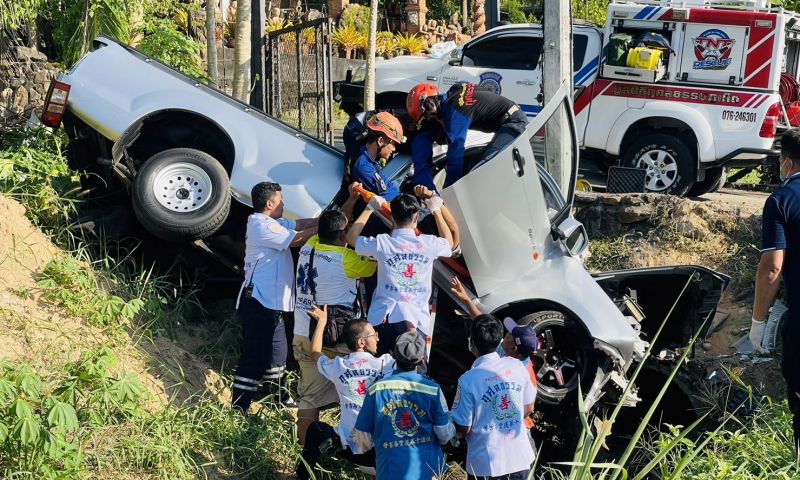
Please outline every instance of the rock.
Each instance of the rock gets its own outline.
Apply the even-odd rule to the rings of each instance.
[[[575,201],[581,203],[593,203],[598,199],[599,194],[591,192],[579,191],[575,191]]]
[[[41,83],[45,83],[50,81],[51,79],[51,73],[47,71],[39,71],[35,73],[33,78],[34,82]]]
[[[24,87],[19,87],[12,98],[10,106],[10,110],[18,114],[24,113],[28,106],[29,102],[29,95],[27,89]]]
[[[641,205],[645,202],[644,201],[640,196],[636,195],[637,196],[630,195],[628,196],[623,197],[623,204],[627,205],[631,205],[636,206]]]
[[[710,351],[713,347],[713,345],[709,342],[703,342],[702,344],[702,348],[706,351]]]
[[[612,205],[610,206],[620,205],[622,200],[620,196],[611,194],[606,194],[601,197],[601,202],[605,205]]]
[[[41,62],[45,62],[47,59],[46,55],[45,55],[34,48],[30,48],[22,46],[17,46],[12,49],[13,52],[18,61],[26,61],[28,60]]]
[[[10,88],[14,89],[20,87],[23,83],[23,81],[18,78],[11,78],[8,84]]]
[[[11,116],[10,105],[10,99],[13,94],[13,90],[9,87],[8,87],[1,91],[0,92],[0,118],[5,118]]]
[[[640,206],[626,206],[617,212],[617,220],[623,224],[628,224],[648,220],[651,216],[651,210],[648,208],[644,208]]]
[[[44,100],[42,96],[38,91],[34,90],[29,92],[29,100],[31,104],[35,104],[39,103]]]

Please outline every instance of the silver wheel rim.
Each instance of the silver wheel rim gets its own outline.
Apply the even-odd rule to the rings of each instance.
[[[153,192],[160,205],[169,210],[175,212],[189,213],[198,210],[208,203],[213,193],[211,178],[202,168],[192,163],[177,162],[166,167],[157,175],[153,184]]]
[[[635,167],[646,169],[646,189],[652,191],[662,191],[667,189],[675,183],[678,173],[678,167],[677,162],[674,156],[666,150],[655,149],[648,151],[641,155],[637,161]]]

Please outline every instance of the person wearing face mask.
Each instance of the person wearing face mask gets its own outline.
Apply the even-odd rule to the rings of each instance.
[[[786,381],[789,407],[793,414],[793,427],[796,450],[800,441],[800,364],[800,289],[800,128],[794,128],[787,131],[781,139],[781,151],[779,164],[782,186],[769,197],[764,205],[762,217],[762,244],[761,257],[756,276],[755,295],[749,339],[758,353],[766,353],[762,345],[768,312],[776,297],[782,276],[785,284],[788,300],[788,314],[781,333],[783,342],[781,358],[782,373]]]
[[[338,395],[341,412],[341,418],[338,427],[333,427],[325,422],[315,421],[309,425],[301,455],[302,461],[297,465],[296,472],[297,479],[308,479],[322,453],[344,459],[368,471],[375,466],[375,450],[361,447],[350,435],[369,389],[378,380],[392,373],[396,365],[394,358],[388,354],[376,357],[379,338],[375,330],[366,319],[357,319],[349,321],[344,327],[343,334],[346,346],[350,353],[332,358],[323,355],[323,334],[327,320],[327,308],[319,309],[315,304],[307,314],[318,321],[311,339],[311,357],[316,362],[320,374],[332,382]]]

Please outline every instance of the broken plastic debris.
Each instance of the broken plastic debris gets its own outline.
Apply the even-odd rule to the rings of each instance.
[[[762,346],[766,351],[774,351],[781,318],[788,309],[787,306],[778,299],[770,310],[765,328],[764,336],[762,342]]]
[[[744,354],[753,354],[754,350],[753,346],[749,339],[749,335],[745,335],[733,343],[731,347],[735,349],[737,353]]]

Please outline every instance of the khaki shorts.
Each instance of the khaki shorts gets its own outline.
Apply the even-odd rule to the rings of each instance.
[[[335,386],[320,373],[317,367],[317,363],[312,360],[310,353],[310,338],[301,336],[294,336],[293,343],[293,352],[300,368],[300,380],[298,386],[298,409],[324,409],[338,405],[339,399]],[[323,347],[323,355],[332,358],[350,353],[345,344],[339,344],[333,347]]]

